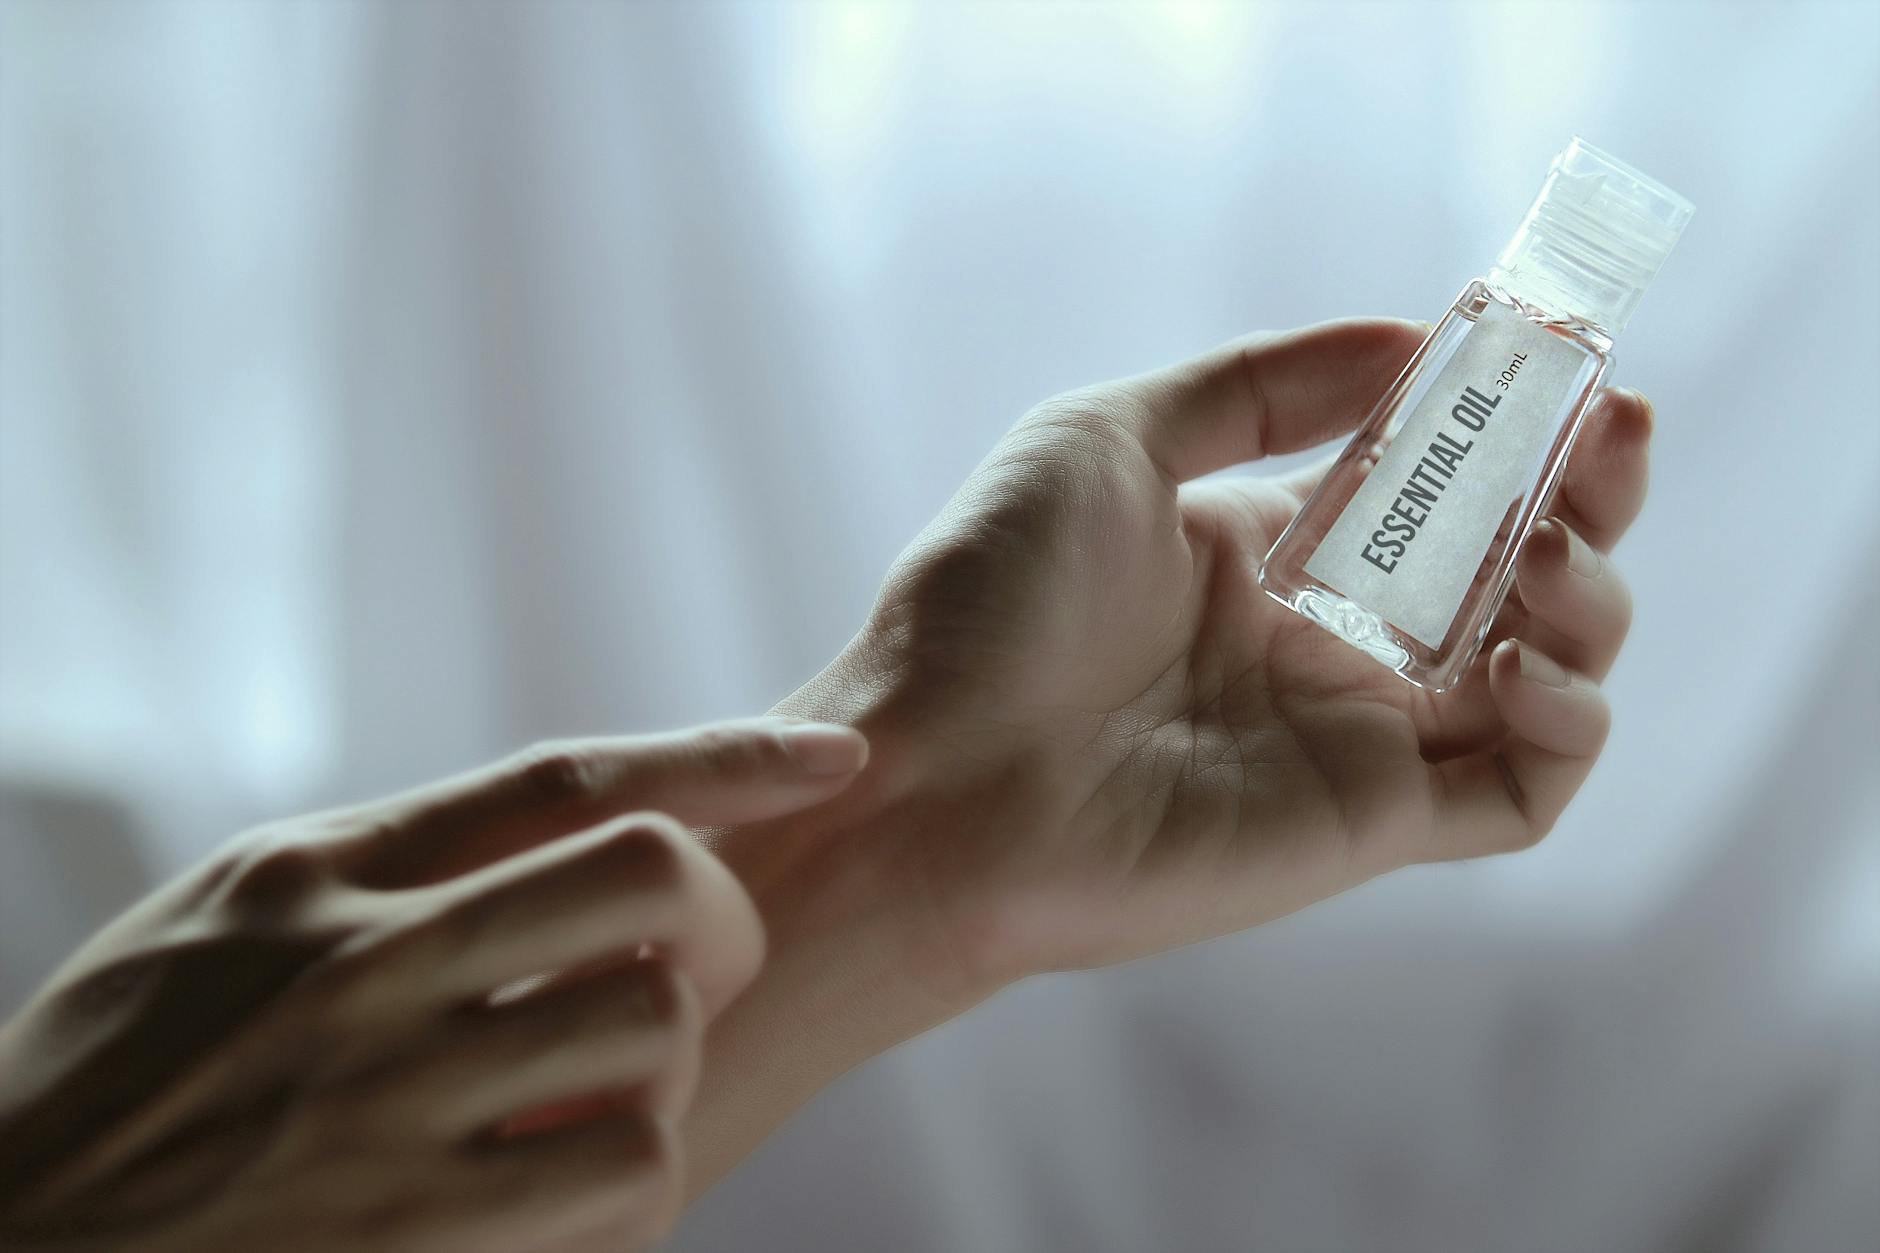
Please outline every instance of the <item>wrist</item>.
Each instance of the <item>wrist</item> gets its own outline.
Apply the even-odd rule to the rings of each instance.
[[[932,824],[947,807],[938,800],[958,775],[922,736],[903,732],[898,694],[841,678],[841,661],[774,711],[855,725],[870,737],[870,763],[850,789],[827,804],[785,818],[721,831],[708,838],[711,847],[749,892],[765,924],[767,955],[757,978],[709,1027],[703,1080],[686,1129],[693,1192],[708,1185],[810,1096],[857,1064],[956,1016],[997,991],[1004,981],[958,953],[949,915],[951,898],[930,877],[926,854],[946,833]]]
[[[964,797],[989,790],[963,764],[935,747],[928,724],[912,713],[909,694],[872,678],[882,667],[850,665],[856,644],[823,674],[779,704],[772,712],[858,727],[870,740],[869,764],[851,787],[827,803],[782,818],[719,832],[710,845],[750,893],[767,927],[767,968],[780,971],[802,963],[811,950],[836,959],[844,981],[862,991],[879,984],[901,1005],[870,995],[867,1002],[888,1017],[924,1027],[953,1016],[997,991],[1010,977],[962,950],[957,937],[958,877],[942,855]]]
[[[998,989],[957,957],[934,902],[921,893],[918,873],[896,863],[911,845],[906,824],[922,793],[912,780],[895,780],[890,763],[872,763],[852,795],[785,820],[752,825],[721,833],[711,847],[749,892],[765,925],[766,960],[752,991],[787,991],[806,1027],[852,1042],[857,1060],[964,1011]]]

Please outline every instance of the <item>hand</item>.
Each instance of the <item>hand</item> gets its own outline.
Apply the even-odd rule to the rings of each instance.
[[[1192,363],[1050,400],[1017,426],[893,569],[865,634],[824,678],[788,705],[856,720],[855,693],[886,770],[901,764],[924,800],[947,798],[914,829],[891,824],[882,858],[904,870],[906,897],[931,902],[942,943],[967,985],[996,985],[1038,970],[1113,962],[1264,922],[1400,865],[1527,847],[1548,830],[1592,766],[1608,724],[1597,682],[1613,662],[1628,624],[1628,593],[1604,557],[1642,504],[1649,411],[1634,393],[1604,393],[1568,471],[1555,520],[1528,544],[1497,648],[1456,692],[1431,697],[1263,595],[1254,581],[1259,563],[1319,475],[1182,484],[1227,465],[1313,445],[1356,426],[1421,340],[1413,324],[1351,320],[1245,342]]]
[[[1190,482],[1235,463],[1309,447],[1356,427],[1424,335],[1415,323],[1365,319],[1252,338],[1180,366],[1051,399],[1018,424],[893,568],[868,624],[834,664],[780,708],[862,727],[876,757],[863,783],[805,824],[785,820],[725,834],[714,846],[752,890],[772,932],[772,965],[709,1046],[726,1076],[741,1072],[806,999],[819,1005],[818,1030],[843,1044],[770,1075],[765,1089],[799,1100],[842,1068],[1033,972],[1118,961],[1267,921],[1403,864],[1525,848],[1546,832],[1593,765],[1609,720],[1597,683],[1613,662],[1629,621],[1627,590],[1605,556],[1643,502],[1650,412],[1636,393],[1606,392],[1596,401],[1549,523],[1527,543],[1495,647],[1457,690],[1433,698],[1260,593],[1257,565],[1315,484],[1317,471],[1273,479]],[[711,1090],[696,1133],[715,1166],[736,1156],[762,1127]],[[839,952],[887,955],[833,987],[817,973]]]
[[[867,744],[853,731],[763,719],[670,736],[545,745],[489,769],[384,802],[277,824],[240,838],[208,863],[142,902],[93,939],[0,1034],[0,1245],[183,1251],[616,1249],[657,1237],[680,1197],[675,1124],[692,1097],[703,1027],[749,980],[762,959],[762,928],[743,889],[667,812],[691,822],[744,822],[802,810],[843,790],[862,766]]]

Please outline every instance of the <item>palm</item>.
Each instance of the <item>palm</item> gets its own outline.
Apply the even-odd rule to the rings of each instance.
[[[1127,933],[1128,948],[1163,946],[1294,909],[1383,868],[1347,854],[1358,842],[1415,841],[1430,812],[1421,743],[1434,723],[1430,703],[1385,670],[1262,595],[1254,579],[1256,565],[1300,503],[1287,485],[1260,480],[1174,488],[1139,450],[1088,450],[1091,428],[1054,422],[1045,442],[1023,433],[981,470],[945,517],[891,576],[878,621],[898,624],[906,658],[933,699],[922,717],[965,757],[982,756],[998,744],[1047,745],[1067,784],[1053,799],[1063,821],[1033,824],[1014,861],[1060,887],[1068,860],[1083,888],[1126,895],[1132,909],[1162,915],[1163,924]],[[1065,961],[1117,959],[1097,936],[1066,936]],[[1480,684],[1463,699],[1493,718]]]

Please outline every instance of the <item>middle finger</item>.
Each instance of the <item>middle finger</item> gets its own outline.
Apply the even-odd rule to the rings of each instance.
[[[698,1000],[687,981],[662,960],[633,962],[482,1011],[446,1015],[435,1029],[435,1039],[380,1071],[350,1093],[371,1116],[455,1139],[490,1127],[507,1117],[602,1093],[644,1089],[653,1111],[677,1116],[688,1098],[692,1067],[683,1063],[702,1031]]]

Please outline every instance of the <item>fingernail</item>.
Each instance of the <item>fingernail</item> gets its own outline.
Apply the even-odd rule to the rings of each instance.
[[[1518,649],[1521,677],[1552,688],[1565,688],[1571,679],[1567,671],[1551,658],[1526,644],[1518,644]]]
[[[860,770],[867,760],[868,746],[866,739],[852,728],[831,724],[801,723],[783,726],[778,733],[779,741],[790,756],[805,773],[820,776],[849,774]]]
[[[1647,431],[1655,430],[1655,405],[1638,388],[1630,388],[1631,395],[1640,407],[1644,417]]]
[[[1567,568],[1576,575],[1587,578],[1594,578],[1601,572],[1602,562],[1597,552],[1568,526],[1557,519],[1547,519],[1547,526],[1557,528],[1563,534],[1566,547],[1565,560]]]

